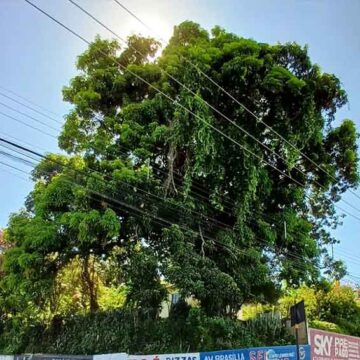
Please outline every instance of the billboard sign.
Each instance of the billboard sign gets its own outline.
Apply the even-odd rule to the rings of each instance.
[[[93,360],[128,360],[128,356],[127,353],[111,353],[109,354],[101,354],[93,355]]]
[[[199,353],[177,353],[179,354],[174,354],[144,355],[128,355],[128,360],[197,360],[201,359]]]
[[[350,336],[314,329],[309,329],[309,338],[311,346],[312,360],[341,360],[345,359],[354,360],[360,360],[360,338],[356,337]]]
[[[93,356],[91,355],[62,355],[56,354],[58,355],[46,354],[26,354],[22,355],[14,355],[14,360],[93,360]]]
[[[206,352],[200,353],[200,360],[297,360],[297,353],[296,346],[292,345],[288,346],[262,347],[257,348],[239,349],[218,351],[210,352]],[[300,360],[310,360],[310,346],[306,345],[301,345],[299,348]]]

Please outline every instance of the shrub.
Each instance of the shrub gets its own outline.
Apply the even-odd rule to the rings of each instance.
[[[200,309],[192,308],[186,316],[152,320],[136,312],[124,309],[115,311],[100,312],[93,314],[57,319],[47,327],[42,324],[27,327],[16,338],[12,336],[17,332],[13,328],[9,327],[4,334],[0,334],[1,339],[5,338],[8,343],[2,342],[0,352],[6,352],[90,354],[116,352],[141,353],[167,353],[197,351],[206,351],[233,348],[286,344],[293,340],[287,333],[280,317],[273,314],[264,315],[245,322],[229,318],[211,317],[206,317]]]

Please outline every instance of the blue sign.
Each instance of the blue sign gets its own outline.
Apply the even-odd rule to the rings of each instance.
[[[255,348],[239,349],[227,350],[208,352],[204,352],[200,353],[200,360],[310,360],[311,358],[309,345],[300,345],[299,350],[299,359],[297,359],[297,351],[295,345],[291,345],[287,346],[263,347]]]

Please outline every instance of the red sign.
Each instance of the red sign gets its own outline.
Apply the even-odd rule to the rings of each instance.
[[[345,359],[354,360],[360,360],[360,338],[351,336],[343,335],[331,332],[323,331],[315,329],[309,329],[309,338],[311,346],[311,355],[312,360],[341,360]]]

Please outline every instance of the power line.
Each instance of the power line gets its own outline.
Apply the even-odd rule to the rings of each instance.
[[[191,93],[194,97],[198,99],[208,106],[208,107],[233,125],[248,136],[259,144],[264,148],[269,151],[278,158],[282,160],[286,163],[288,161],[278,153],[241,126],[236,123],[235,121],[224,114],[219,110],[201,97],[200,95],[196,93],[186,85],[165,70],[160,68],[161,72],[163,73],[174,81],[179,85]],[[73,0],[67,0],[92,19],[97,23],[123,42],[128,45],[125,39],[124,39],[105,24]],[[348,201],[344,199],[340,200],[356,211],[360,213],[360,209],[358,208]],[[298,167],[294,166],[293,168],[300,172],[306,179],[308,175],[305,172],[305,171]],[[138,50],[135,46],[129,45],[130,48],[140,55],[145,56],[145,54]],[[327,187],[314,180],[315,184],[326,191],[328,191]]]
[[[288,257],[293,258],[292,262],[299,262],[298,266],[304,270],[308,269],[303,265],[304,261],[308,261],[311,265],[321,270],[321,268],[314,264],[312,260],[301,257],[290,251],[285,252],[287,253],[280,253],[277,255],[282,255]],[[43,155],[32,150],[4,139],[0,139],[0,141],[5,143],[23,151],[28,152],[37,156],[43,159],[47,159],[47,157]],[[23,159],[18,157],[11,154],[7,154],[13,159],[17,159],[21,162],[32,167],[36,165],[28,161],[24,162]],[[269,245],[267,241],[256,236],[255,235],[255,239],[267,246]],[[70,167],[61,163],[51,158],[49,158],[50,161],[60,165],[63,167],[69,168]],[[33,157],[13,149],[7,148],[13,151],[17,152],[20,154],[29,157],[33,160],[38,161],[38,160],[33,158]],[[70,168],[72,170],[83,175],[84,171],[80,171],[72,168]],[[101,179],[102,182],[107,185],[107,183],[105,180]],[[91,174],[98,173],[97,171],[91,171]],[[132,185],[132,189],[136,188],[136,186]],[[85,174],[84,176],[89,176],[89,174]],[[159,199],[164,201],[166,199]],[[3,156],[5,154],[2,152]],[[147,193],[150,195],[152,193]]]
[[[0,95],[22,106],[26,108],[31,110],[31,111],[35,112],[40,115],[47,118],[48,119],[50,119],[59,124],[62,125],[62,122],[32,107],[23,103],[23,102],[17,100],[7,95],[2,92],[0,92]]]
[[[88,43],[85,39],[80,36],[70,29],[66,27],[66,26],[50,16],[42,10],[40,9],[41,12],[53,19],[60,25],[64,27],[81,39],[82,39]],[[146,83],[151,87],[155,89],[159,92],[159,90],[157,89],[151,84],[147,82],[136,74],[133,73],[133,75]],[[286,174],[281,174],[286,177],[288,177],[294,181],[297,181]],[[179,106],[191,113],[190,111],[180,104],[178,104]],[[39,9],[37,6],[26,0],[27,2],[36,8]],[[207,124],[215,130],[219,132],[219,130],[215,128],[210,124]],[[234,140],[229,137],[225,134],[223,134],[224,136],[228,138],[234,142]],[[171,100],[174,100],[167,96],[166,94],[162,93],[163,95]],[[281,170],[280,170],[275,167],[273,168],[275,169],[281,173]],[[192,113],[194,116],[199,118],[196,114]],[[201,117],[200,120],[205,121]],[[243,148],[247,151],[249,149]],[[260,160],[264,161],[266,163],[264,160],[260,158]],[[342,209],[345,213],[346,211]],[[239,143],[240,147],[242,146]],[[353,216],[353,215],[349,213],[349,214]],[[255,154],[252,155],[256,156]],[[106,56],[108,56],[107,53]]]
[[[202,70],[199,66],[180,54],[179,56],[183,59],[199,72],[203,76],[225,94],[233,101],[251,115],[258,121],[264,125],[268,130],[272,132],[278,137],[285,142],[321,171],[334,180],[337,181],[335,177],[325,169],[324,169],[307,155],[299,149],[291,142],[265,122],[258,116],[246,106],[242,103],[236,98],[228,91],[214,80]],[[117,4],[145,27],[151,32],[157,35],[150,27],[133,12],[129,8],[122,4],[117,0],[112,0]],[[349,192],[351,193],[359,199],[360,197],[356,192],[349,188]],[[167,42],[160,36],[158,36],[163,43]]]
[[[360,257],[356,254],[351,253],[344,251],[346,250],[340,249],[336,249],[336,252],[340,253],[342,257],[344,257],[356,262],[359,266],[360,265],[359,258]]]
[[[281,230],[282,224],[283,224],[281,220],[278,220],[262,212],[253,211],[257,214],[271,222],[279,224],[279,227],[276,227]],[[208,203],[209,201],[208,197],[193,191],[188,194],[195,199],[197,196],[204,200]],[[232,212],[231,206],[235,206],[236,205],[229,200],[229,201],[224,202],[229,205],[228,209]],[[161,172],[164,174],[167,174],[167,172],[160,168],[152,168],[153,170]],[[250,223],[248,224],[253,224],[257,226],[258,224],[254,219],[250,219],[246,221]],[[225,214],[231,218],[234,216],[230,213],[222,210],[220,212]],[[24,141],[9,135],[14,139],[18,141],[26,143],[28,145],[33,146],[32,144],[24,142]],[[295,234],[301,234],[307,236],[309,235],[309,232],[298,232]],[[160,176],[153,172],[152,174],[160,180],[163,180]],[[180,191],[177,192],[187,198],[188,195]],[[129,155],[125,152],[119,150],[119,152],[125,156]],[[131,150],[122,145],[125,149],[131,152]],[[203,192],[206,193],[206,189],[202,189]],[[295,235],[293,234],[289,232],[290,235]],[[7,133],[5,136],[9,136]],[[44,148],[40,150],[45,150]],[[198,186],[197,188],[201,190]],[[206,219],[209,220],[209,218]],[[226,210],[226,205],[225,208]]]
[[[52,111],[46,108],[40,106],[40,105],[33,102],[24,97],[17,94],[11,90],[9,89],[4,88],[0,85],[0,89],[4,89],[9,92],[15,94],[15,95],[20,97],[25,101],[30,103],[35,106],[42,108],[43,110],[53,114],[57,114]],[[200,183],[193,179],[192,182],[192,186],[196,189],[200,191],[208,197],[209,195],[207,191],[203,188],[202,187]],[[45,150],[44,148],[41,148],[33,145],[29,143],[24,140],[20,139],[2,131],[4,135],[17,141],[19,141],[31,146],[37,147],[38,149]],[[164,173],[168,174],[167,173],[166,171],[156,167],[155,170]],[[174,175],[180,178],[181,178],[181,174],[180,174],[175,171],[174,170]],[[196,193],[196,194],[204,199],[205,196],[200,194],[193,191],[190,192],[192,193]],[[121,143],[121,147],[131,152],[132,150],[127,148],[122,144]],[[232,201],[230,199],[225,201],[232,206],[235,204],[230,202]],[[37,128],[36,129],[37,131],[41,131]],[[119,151],[124,154],[126,153],[124,152]],[[8,116],[6,115],[4,114],[4,116]],[[95,118],[97,118],[96,115]]]
[[[228,246],[228,244],[224,244],[213,238],[206,235],[200,234],[200,232],[195,231],[189,228],[185,228],[181,225],[167,220],[167,219],[157,217],[154,215],[148,213],[142,209],[136,208],[140,213],[149,215],[155,219],[160,219],[164,223],[168,225],[176,225],[186,231],[189,231],[195,234],[206,237],[207,239],[212,241],[223,246]],[[297,265],[297,268],[306,271],[307,269],[304,265],[304,261],[307,261],[307,259],[297,257],[292,255],[290,253],[285,254],[290,257],[294,257],[293,263]],[[93,190],[83,186],[71,180],[66,180],[80,186],[99,196],[106,197],[109,201],[109,198],[115,201],[119,202],[119,200],[109,196],[103,193],[98,192],[94,192]],[[21,162],[24,163],[23,159],[10,154],[2,153],[0,155],[7,155],[12,159],[16,159]],[[234,248],[233,250],[230,249],[230,251],[236,251],[238,253],[242,253],[248,256],[250,255],[244,250]],[[312,266],[321,270],[321,268],[316,265],[310,260],[308,260]],[[36,164],[26,161],[25,164],[34,167]],[[121,202],[121,205],[129,208],[129,204]],[[52,162],[57,163],[57,161],[53,159],[50,159]],[[130,205],[130,209],[134,210],[134,206]],[[32,151],[29,148],[28,151],[32,153],[37,153]],[[70,168],[77,173],[80,171]],[[23,170],[17,169],[19,171],[24,172]],[[122,207],[117,209],[119,209],[123,211]],[[263,239],[257,238],[258,241]],[[68,166],[61,164],[63,166],[68,167]],[[48,174],[52,175],[49,171]],[[89,176],[88,174],[84,176]],[[229,246],[227,249],[229,250]],[[113,205],[110,206],[114,207]],[[286,255],[282,254],[280,255]]]
[[[5,87],[0,85],[0,89],[4,90],[9,93],[23,100],[24,100],[30,104],[39,108],[40,109],[58,117],[60,117],[62,116],[42,106],[30,100],[14,91]]]
[[[235,248],[231,248],[229,244],[225,244],[213,238],[206,235],[203,235],[189,228],[185,228],[179,224],[169,221],[166,219],[156,216],[136,207],[120,201],[103,193],[95,191],[74,181],[69,180],[65,178],[65,181],[70,183],[81,187],[85,189],[91,193],[106,199],[113,202],[120,203],[123,207],[119,207],[111,204],[111,208],[118,209],[131,215],[139,213],[151,217],[153,222],[161,226],[165,225],[174,225],[178,226],[185,231],[189,231],[193,234],[206,237],[206,239],[211,241],[216,244],[225,249],[233,256],[236,255],[233,253],[241,254],[247,256],[251,255],[244,250]],[[306,271],[308,270],[303,263],[308,259],[300,258],[299,257],[299,261],[295,256],[295,260],[293,260],[294,267],[298,270]],[[28,174],[26,171],[22,170],[10,165],[4,163],[0,161],[0,164],[4,164],[23,173]],[[309,259],[310,264],[321,272],[322,268],[316,265]],[[84,195],[100,203],[101,201],[91,197],[88,193]],[[36,165],[27,163],[27,164],[32,167]],[[49,171],[45,172],[46,174],[52,175]],[[18,160],[22,162],[22,158]],[[124,206],[128,210],[124,210]],[[291,254],[286,254],[289,256]],[[14,158],[13,156],[10,157]]]
[[[155,194],[145,191],[131,184],[118,180],[116,180],[122,183],[147,195],[152,196],[162,201],[167,205],[178,206],[182,208],[186,211],[199,215],[200,215],[199,222],[206,221],[204,225],[208,225],[208,221],[210,220],[213,226],[217,227],[221,230],[233,230],[231,226],[227,224],[220,222],[216,219],[214,219],[208,216],[204,216],[196,211],[186,208],[177,204],[171,204],[173,203],[168,204],[165,198],[161,198]],[[14,146],[19,149],[30,152],[40,157],[45,159],[45,156],[26,148],[19,145],[0,138],[0,141]],[[304,261],[304,259],[291,252],[287,252],[286,256],[292,257],[301,261]],[[258,239],[260,243],[264,243],[268,247],[268,243],[264,240],[256,236],[255,237],[257,241]],[[92,174],[97,173],[95,174],[100,174],[99,172],[90,168]],[[24,155],[23,153],[10,149],[13,151],[17,152],[22,155]],[[58,163],[52,159],[48,159],[53,162]],[[32,157],[29,157],[33,160],[38,161]],[[107,182],[104,180],[100,180],[104,183]],[[13,158],[17,158],[14,156],[9,154]],[[32,163],[30,166],[34,166]],[[218,226],[223,225],[224,227]],[[28,154],[24,156],[29,156]],[[0,145],[1,146],[5,145]]]
[[[199,232],[193,230],[155,215],[137,207],[114,198],[107,195],[103,193],[99,192],[77,183],[77,182],[66,179],[63,180],[81,187],[92,193],[109,201],[114,202],[121,205],[121,209],[113,204],[109,205],[113,208],[118,209],[124,212],[123,206],[127,209],[125,212],[134,213],[139,213],[143,215],[146,215],[152,218],[154,222],[159,224],[162,226],[165,224],[170,225],[175,225],[187,232],[190,232],[194,234],[200,235]],[[235,251],[239,253],[243,253],[245,255],[250,256],[246,251],[234,248],[235,249],[231,249],[228,244],[224,244],[215,239],[208,236],[204,234],[202,234],[203,237],[208,239],[217,244],[230,251]],[[7,165],[17,170],[26,173],[26,172],[10,165]],[[50,175],[52,173],[44,171]],[[75,170],[76,173],[80,172]],[[160,220],[160,223],[158,221],[156,220]],[[23,159],[19,159],[20,161]],[[2,163],[0,160],[0,164]],[[34,165],[29,166],[35,166]]]
[[[167,203],[167,205],[180,207],[187,212],[198,215],[200,219],[207,220],[211,220],[216,227],[222,228],[223,230],[225,226],[228,229],[232,229],[229,225],[209,216],[204,216],[198,211],[187,208],[182,205],[177,203],[170,203],[167,199],[155,194],[151,193],[136,186],[128,183],[119,179],[115,180],[144,194],[149,195],[159,200]],[[37,152],[25,147],[12,142],[0,137],[0,142],[2,142],[12,146],[16,148],[30,153],[34,155],[44,159],[48,159],[49,158]],[[95,170],[91,169],[93,174],[94,173],[102,175],[102,174]]]
[[[17,177],[27,183],[29,182],[29,179],[25,178],[26,177],[21,176],[15,172],[8,169],[9,165],[5,163],[0,161],[0,169],[4,172],[13,176]]]
[[[9,134],[10,133],[5,132],[2,130],[0,130],[0,134],[7,137],[8,138],[12,139],[21,143],[28,145],[28,146],[36,148],[42,151],[46,151],[46,149],[32,144],[24,140]]]
[[[279,224],[282,226],[282,222],[280,220],[278,221],[270,216],[264,213],[259,213],[255,211],[255,213],[256,213],[267,219]],[[200,196],[202,200],[205,200],[207,204],[209,200],[209,199],[201,194],[195,193],[194,194],[190,193],[190,195],[195,197],[196,199],[196,196]],[[257,226],[258,224],[257,222],[252,219],[250,219],[246,222],[252,223]],[[159,171],[165,174],[167,173],[167,172],[159,168],[155,168],[156,171]],[[223,213],[232,218],[234,215],[231,214],[223,211],[220,212]],[[208,221],[212,219],[211,217],[204,217],[203,216],[204,220]],[[127,153],[120,150],[120,153],[124,155],[124,156],[128,156],[128,154]],[[233,228],[229,225],[223,223],[223,227],[224,225],[230,229]],[[179,192],[180,195],[181,193],[184,197],[188,197],[185,193]],[[304,235],[308,236],[309,234],[310,233],[300,232]],[[16,138],[15,139],[15,140],[19,141],[23,141]],[[89,168],[95,172],[98,172],[96,171],[91,168]],[[214,219],[216,223],[219,220],[215,219]],[[28,145],[33,146],[32,144],[27,143]],[[231,204],[231,206],[235,206],[235,204]],[[163,178],[159,177],[160,181]],[[151,173],[155,176],[157,175],[153,173]]]
[[[126,11],[138,21],[151,32],[153,32],[151,28],[137,16],[136,15],[136,14],[131,11],[117,0],[114,0],[115,2],[116,3]],[[161,36],[160,39],[161,41]]]
[[[18,156],[5,152],[1,150],[0,151],[0,155],[4,155],[10,158],[20,160],[24,165],[28,165],[33,166],[33,163],[28,160],[27,160],[23,158],[19,158]]]
[[[208,197],[207,197],[191,190],[190,195],[195,197],[196,199],[196,196],[200,196],[203,200],[209,201]],[[5,134],[5,136],[11,137],[17,141],[21,141],[27,144],[28,145],[33,146],[33,145],[10,135],[9,134]],[[202,191],[202,192],[208,196],[209,195],[207,191],[200,186],[195,186],[195,188]],[[228,202],[226,199],[225,204],[228,204],[230,210],[231,210],[231,206],[235,206],[235,204],[229,200]],[[156,167],[155,171],[163,172],[161,173],[167,174],[168,173],[164,170]],[[274,221],[274,219],[267,215],[263,213],[260,215],[273,221]],[[127,148],[123,145],[121,145],[124,149],[129,151],[130,153],[132,150]],[[121,153],[127,156],[128,155],[127,153],[120,150],[120,154]],[[220,211],[226,214],[230,217],[234,216],[229,214],[223,211]],[[185,194],[180,192],[179,193],[186,197],[189,196]],[[174,175],[176,175],[180,177],[180,175],[176,174]],[[38,130],[39,131],[40,130],[36,128],[36,130]],[[155,173],[152,174],[156,175]],[[160,176],[159,179],[161,179]],[[43,150],[45,149],[40,149]]]
[[[5,163],[1,161],[0,160],[0,164],[4,166],[8,167],[14,170],[20,171],[21,172],[25,172],[23,171],[22,170],[15,167],[9,164]],[[26,171],[25,173],[29,175]],[[28,179],[25,180],[28,182]],[[14,173],[11,174],[15,175]],[[23,177],[22,179],[24,179]]]
[[[1,105],[8,109],[24,116],[37,122],[38,123],[43,124],[41,125],[46,126],[57,132],[59,131],[59,129],[54,127],[53,126],[46,123],[41,120],[38,119],[28,114],[14,108],[0,101],[0,105]]]
[[[203,194],[196,192],[197,191],[191,190],[189,194],[189,195],[179,191],[177,192],[185,197],[190,196],[196,198],[197,196],[206,201],[207,202],[209,202],[208,196],[209,196],[208,192],[199,185],[193,184],[192,186],[201,191]],[[231,212],[232,210],[231,206],[235,206],[235,203],[230,200],[222,199],[226,208]],[[266,218],[269,220],[277,222],[275,219],[268,215],[264,213],[259,213],[261,216]],[[160,168],[151,166],[153,167],[151,168],[156,171],[160,172],[164,174],[168,174],[166,171]],[[28,145],[33,146],[33,145],[10,135],[9,134],[5,134],[5,136],[11,137],[16,140],[22,142],[23,142]],[[223,213],[226,214],[230,217],[234,216],[223,210],[219,210]],[[129,151],[130,153],[132,150],[127,148],[123,145],[121,145],[124,149]],[[127,156],[128,154],[127,153],[120,150],[119,151],[120,153]],[[158,176],[159,179],[163,179],[160,176],[153,172],[153,176]],[[180,178],[182,177],[178,174],[174,174]],[[35,129],[39,131],[40,131],[40,129],[36,128]],[[304,235],[308,235],[308,233],[304,233]],[[258,212],[255,211],[255,213],[258,213]],[[40,149],[43,150],[45,149]],[[280,224],[280,219],[279,222]]]
[[[201,216],[200,220],[209,221],[209,220],[216,224],[212,224],[220,229],[227,229],[232,230],[232,226],[220,222],[216,219],[214,219],[208,216]],[[135,187],[139,191],[157,198],[162,201],[166,202],[168,199],[160,197],[159,196],[142,190],[142,189]],[[305,260],[293,252],[288,251],[286,255],[299,259],[301,261]],[[24,147],[18,146],[18,144],[7,142],[9,144],[28,152],[28,149]],[[196,211],[179,206],[180,207],[187,211],[201,215]],[[96,173],[102,175],[98,171],[93,169],[90,166],[91,173]],[[256,239],[262,241],[266,246],[268,243],[262,239],[256,236]],[[121,182],[133,188],[134,188],[134,185],[131,185],[125,182]],[[169,205],[173,206],[177,206],[179,205],[170,203]],[[38,156],[44,156],[36,152],[35,154]],[[223,228],[218,226],[219,223],[225,227]],[[309,233],[301,232],[304,235],[309,235]],[[261,217],[262,216],[266,217],[266,214],[261,213]],[[269,217],[270,220],[274,221],[274,218]],[[30,158],[36,161],[38,161],[32,157]],[[255,221],[253,225],[258,225]],[[233,215],[228,214],[230,218]],[[0,139],[0,141],[4,141],[4,139]],[[23,153],[19,152],[20,154],[24,155]],[[126,152],[122,154],[127,155]],[[5,145],[0,145],[1,147]],[[29,156],[28,154],[24,156]],[[54,160],[49,159],[52,161]],[[106,181],[102,180],[104,182]]]
[[[3,111],[0,111],[0,115],[4,116],[8,118],[24,125],[45,135],[49,136],[57,140],[57,138],[56,136],[34,126],[23,121],[12,116],[2,112]]]
[[[209,202],[208,196],[208,192],[199,185],[193,184],[192,186],[206,194],[206,196],[196,192],[197,191],[191,190],[189,194],[189,195],[195,198],[198,196],[203,200],[205,200]],[[6,133],[2,132],[5,136],[15,139],[17,141],[19,141],[31,146],[33,146],[33,145],[25,141],[13,136]],[[229,199],[230,200],[225,200],[225,209],[227,205],[228,206],[228,208],[231,212],[231,206],[235,206],[235,204]],[[168,173],[164,170],[160,168],[155,167],[154,169],[152,166],[153,170],[158,171],[164,174]],[[16,121],[20,121],[22,123],[21,121],[10,116],[2,113],[0,111],[0,115],[1,114],[10,118]],[[31,126],[25,123],[23,123],[23,124],[43,133],[43,131],[37,128]],[[274,219],[263,213],[261,213],[261,216],[267,217],[271,220],[273,221]],[[179,194],[181,194],[186,197],[189,196],[186,194],[178,191]],[[230,217],[233,216],[228,213],[224,211],[220,211],[226,214]],[[127,155],[127,153],[120,150],[120,154]],[[131,151],[131,149],[126,148],[123,144],[122,146],[123,148],[129,151]],[[178,176],[180,179],[180,175],[176,174],[174,175]],[[45,133],[50,136],[52,135],[51,134]],[[159,176],[158,174],[159,179],[163,179]],[[42,148],[38,149],[44,150],[46,150]],[[155,172],[153,174],[156,176]],[[57,137],[51,136],[55,138]]]
[[[119,65],[119,67],[128,72],[138,79],[142,81],[147,85],[162,95],[171,102],[195,117],[220,134],[244,150],[272,168],[279,173],[281,177],[285,177],[288,178],[306,190],[306,186],[288,174],[284,171],[279,169],[275,166],[250,150],[246,146],[242,145],[238,142],[195,113],[161,90],[143,78],[133,71],[129,69],[118,61],[105,52],[101,49],[99,49],[99,52],[113,60],[113,61]],[[33,3],[29,0],[23,0],[25,1],[37,10],[66,30],[71,33],[78,38],[89,45],[92,43],[83,37],[63,23],[55,18],[51,15]],[[360,221],[360,217],[354,215],[348,211],[336,204],[333,204],[340,210],[352,217]],[[308,198],[310,198],[305,194],[303,195]]]

